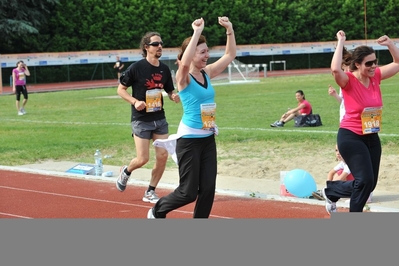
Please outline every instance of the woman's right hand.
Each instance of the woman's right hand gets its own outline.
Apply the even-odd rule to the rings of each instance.
[[[221,26],[225,27],[226,31],[230,31],[231,32],[233,30],[232,25],[232,23],[230,22],[228,17],[224,16],[222,17],[218,17],[218,22]]]
[[[332,95],[336,94],[336,91],[330,84],[329,87],[328,92],[330,96],[334,96]]]
[[[342,30],[341,30],[337,32],[336,36],[338,40],[346,41],[344,40],[346,40],[346,36],[344,31]]]
[[[204,27],[204,23],[205,25],[203,18],[198,19],[194,20],[193,24],[192,22],[192,27],[194,31],[196,30],[200,30],[202,31]]]

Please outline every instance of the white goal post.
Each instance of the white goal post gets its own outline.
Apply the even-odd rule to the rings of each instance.
[[[274,70],[272,69],[273,65],[274,64],[281,63],[285,66],[283,66],[284,68],[284,72],[286,69],[286,61],[284,60],[280,60],[282,61],[271,61],[269,62],[270,66],[270,71]]]
[[[217,77],[213,79],[216,84],[241,83],[248,82],[260,82],[260,67],[264,67],[264,75],[266,78],[266,72],[267,64],[245,64],[236,59],[229,65],[226,70]]]
[[[260,68],[263,67],[263,77],[267,77],[267,64],[245,64],[235,59],[223,72],[212,80],[212,84],[219,85],[233,83],[256,82],[260,82]],[[171,70],[173,81],[175,85],[175,71]]]

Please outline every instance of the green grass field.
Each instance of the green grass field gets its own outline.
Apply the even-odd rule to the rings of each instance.
[[[217,116],[216,121],[219,128],[217,139],[220,161],[227,159],[254,158],[265,157],[266,150],[273,150],[283,157],[292,150],[285,148],[305,149],[307,153],[322,149],[331,150],[335,144],[339,117],[339,104],[327,92],[329,83],[338,89],[330,74],[262,78],[260,82],[214,86],[216,90]],[[15,95],[1,95],[0,100],[0,133],[1,137],[0,152],[0,165],[17,165],[33,163],[49,159],[75,161],[85,163],[93,163],[93,155],[96,149],[101,149],[103,155],[109,155],[113,157],[104,159],[104,164],[119,165],[128,163],[135,155],[134,143],[131,137],[130,118],[130,105],[117,96],[116,88],[95,89],[38,93],[31,93],[26,108],[28,114],[18,117],[15,107]],[[397,154],[399,150],[398,124],[396,119],[398,110],[396,101],[399,97],[399,75],[382,82],[383,98],[384,102],[382,131],[380,134],[383,145],[383,149],[386,154]],[[283,112],[296,106],[295,93],[299,88],[305,92],[306,98],[313,106],[313,112],[320,114],[324,126],[312,128],[295,128],[292,120],[283,128],[271,128],[270,124],[279,118]],[[165,97],[165,108],[171,134],[176,132],[182,113],[181,104],[175,104]],[[173,161],[169,160],[167,168],[175,168]],[[145,167],[152,168],[152,160]],[[226,150],[235,151],[230,153]]]

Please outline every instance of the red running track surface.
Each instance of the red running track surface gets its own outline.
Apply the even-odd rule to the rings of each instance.
[[[131,185],[122,193],[118,191],[113,183],[35,174],[23,174],[19,172],[5,171],[0,171],[0,218],[146,218],[147,211],[154,204],[144,203],[141,199],[145,188]],[[217,194],[210,218],[224,218],[228,219],[255,218],[330,218],[323,206],[302,203],[286,202],[253,198],[244,198]],[[113,80],[105,80],[27,85],[29,92],[40,92],[82,89],[117,86],[117,79]],[[277,76],[327,73],[329,69],[306,69],[304,70],[278,71],[268,72],[268,76]],[[194,202],[168,214],[168,218],[191,218]],[[168,194],[171,190],[158,188],[157,192],[161,196]],[[12,94],[12,87],[3,87],[2,94]]]
[[[114,182],[89,180],[85,179],[56,176],[0,170],[0,218],[22,218],[29,219],[52,218],[110,218],[114,219],[125,218],[146,218],[147,212],[154,204],[142,202],[145,187],[129,184],[124,192],[118,191]],[[216,194],[215,200],[210,218],[221,219],[277,218],[324,219],[330,218],[323,205],[317,205],[302,203],[290,202]],[[173,218],[188,219],[192,218],[194,202],[168,214],[167,218]],[[171,189],[157,188],[158,196],[164,196],[171,192]],[[338,210],[344,212],[347,210]]]
[[[27,89],[29,93],[40,92],[47,92],[67,90],[76,90],[83,89],[100,88],[113,87],[117,88],[118,84],[118,79],[112,80],[91,80],[85,81],[67,82],[36,84],[27,83]],[[267,77],[289,76],[299,75],[318,74],[330,73],[332,71],[328,68],[319,68],[317,69],[309,69],[291,70],[287,70],[267,71]],[[4,86],[1,91],[0,87],[0,93],[5,95],[9,94],[13,94],[12,87],[8,86]],[[260,77],[264,77],[264,74],[260,72]]]

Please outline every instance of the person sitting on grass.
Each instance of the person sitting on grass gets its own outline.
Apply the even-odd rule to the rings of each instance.
[[[303,91],[302,90],[298,90],[295,95],[297,102],[298,100],[298,105],[295,109],[290,109],[285,113],[281,116],[281,118],[270,125],[272,127],[283,127],[285,123],[300,115],[308,115],[312,113],[312,107],[310,103],[305,99],[305,95]]]

